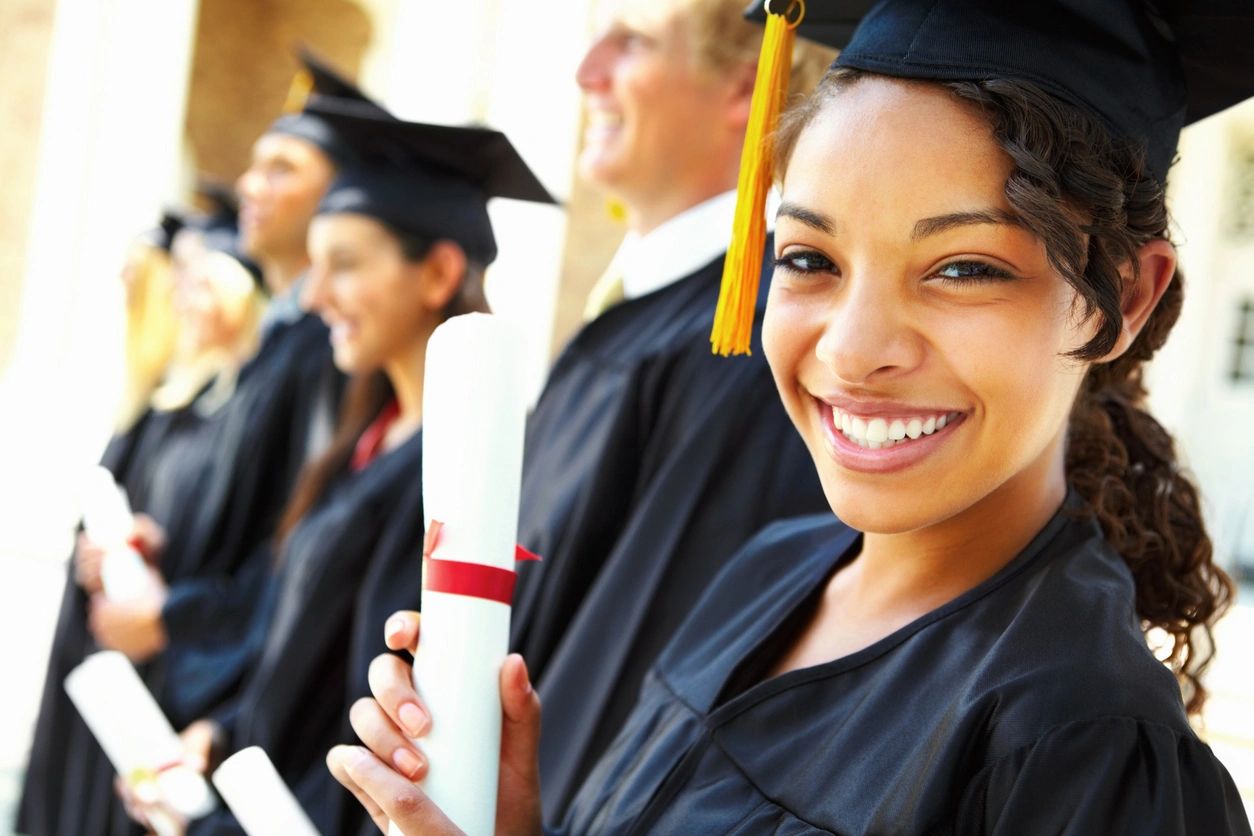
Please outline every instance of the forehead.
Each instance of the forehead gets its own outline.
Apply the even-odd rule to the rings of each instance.
[[[684,10],[682,0],[610,0],[599,5],[597,17],[600,28],[605,29],[617,25],[657,36],[672,32],[683,22]]]
[[[347,212],[319,213],[314,218],[310,228],[311,243],[330,247],[353,246],[373,247],[392,237],[383,224],[376,219],[363,214]]]
[[[863,214],[912,212],[916,217],[968,209],[973,205],[1010,209],[1003,190],[1012,167],[1009,157],[996,145],[991,127],[974,106],[961,102],[938,85],[868,76],[833,94],[798,138],[782,181],[785,199],[805,205],[836,201]]]
[[[262,135],[254,144],[252,156],[254,164],[282,160],[295,165],[311,165],[322,159],[327,159],[325,154],[315,145],[307,140],[288,134],[273,132]]]

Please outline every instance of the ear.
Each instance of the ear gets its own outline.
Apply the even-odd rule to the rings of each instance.
[[[725,79],[728,106],[726,111],[729,125],[738,131],[743,131],[748,124],[757,69],[756,64],[745,63],[737,66],[728,73]]]
[[[1127,351],[1148,320],[1175,274],[1177,262],[1177,255],[1174,246],[1165,239],[1154,239],[1142,246],[1134,257],[1139,269],[1134,275],[1132,261],[1121,270],[1124,282],[1121,331],[1112,349],[1102,360],[1106,362],[1115,360]]]
[[[467,263],[465,253],[459,245],[449,240],[439,240],[432,245],[424,260],[420,263],[421,273],[421,296],[424,306],[435,313],[447,307],[459,289],[465,274]]]

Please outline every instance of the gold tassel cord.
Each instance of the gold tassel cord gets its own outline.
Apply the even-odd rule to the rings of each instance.
[[[737,202],[731,240],[725,260],[721,288],[711,336],[712,351],[718,355],[749,354],[766,234],[765,204],[772,180],[772,160],[771,137],[787,96],[796,26],[801,22],[805,9],[803,0],[792,0],[781,14],[771,10],[772,0],[765,0],[767,18],[739,172]]]
[[[295,75],[289,89],[283,108],[283,113],[288,114],[297,113],[304,109],[307,100],[314,87],[314,80],[312,74],[307,70],[302,68]]]

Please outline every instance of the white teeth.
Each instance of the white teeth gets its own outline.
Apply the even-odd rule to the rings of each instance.
[[[931,434],[947,426],[960,413],[952,413],[905,419],[864,418],[833,408],[832,412],[834,427],[854,443],[865,449],[884,449]]]

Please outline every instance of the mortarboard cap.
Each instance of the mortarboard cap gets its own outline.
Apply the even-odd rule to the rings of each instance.
[[[353,159],[352,148],[344,143],[325,122],[307,111],[306,106],[313,96],[332,97],[353,102],[364,111],[383,118],[392,118],[390,113],[381,105],[370,98],[355,84],[307,47],[301,45],[295,52],[301,67],[292,83],[284,108],[285,114],[275,121],[267,132],[294,136],[312,143],[324,152],[338,165],[343,165]]]
[[[487,265],[496,257],[497,249],[486,207],[489,198],[500,197],[544,203],[556,203],[503,133],[489,128],[445,126],[404,121],[374,113],[349,100],[312,97],[305,111],[324,121],[351,147],[358,161],[342,169],[319,205],[319,214],[352,213],[374,217],[397,231],[427,240],[448,239],[457,242],[467,255]]]
[[[174,238],[187,222],[187,215],[180,210],[170,207],[163,211],[157,226],[146,231],[139,236],[139,240],[145,244],[168,253],[171,248]]]
[[[945,81],[1003,78],[1027,81],[1099,119],[1115,137],[1142,143],[1149,174],[1165,183],[1182,127],[1254,96],[1254,5],[1242,0],[1040,0],[1013,4],[995,0],[884,0],[871,4],[854,0],[810,0],[797,32],[842,50],[834,64],[902,78]],[[712,339],[716,353],[741,353],[747,350],[762,242],[739,210]],[[765,62],[772,32],[797,27],[799,0],[776,0],[768,12],[763,54]],[[762,177],[770,151],[763,139],[773,129],[777,113],[771,113],[756,137],[746,136],[746,161],[755,153],[754,172]],[[745,218],[762,209],[759,201],[744,208]]]

